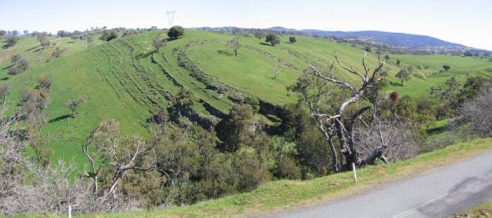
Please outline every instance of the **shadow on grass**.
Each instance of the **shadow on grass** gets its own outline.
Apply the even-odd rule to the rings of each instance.
[[[41,47],[37,49],[33,52],[37,52],[44,51],[44,49],[45,48]]]
[[[273,46],[270,44],[265,42],[261,42],[260,44],[266,46]]]
[[[56,122],[66,119],[73,117],[70,115],[62,115],[64,116],[60,116],[49,121],[49,123],[53,123]]]
[[[400,87],[404,86],[400,83],[395,83],[390,81],[390,85],[392,86],[396,86]]]
[[[221,55],[229,56],[233,56],[233,54],[227,51],[221,50],[217,50],[217,53]]]
[[[155,49],[154,51],[145,53],[142,53],[136,56],[136,57],[140,59],[144,59],[150,56],[155,52],[156,52]]]
[[[5,81],[9,79],[9,77],[3,77],[5,78],[1,78],[0,80]]]
[[[3,47],[2,45],[2,49],[7,49],[14,46],[14,45],[9,44],[5,44]]]
[[[166,38],[167,43],[168,42],[180,39],[182,37],[174,38],[168,38],[170,37]]]
[[[25,52],[27,52],[31,51],[40,47],[40,45],[33,47],[29,49],[25,50]],[[35,52],[39,50],[40,49],[36,50]]]
[[[6,70],[14,66],[14,64],[11,65],[6,67],[1,70]]]
[[[426,131],[428,135],[434,135],[445,132],[449,130],[447,125],[443,125],[445,126],[441,126],[433,128],[427,129]]]

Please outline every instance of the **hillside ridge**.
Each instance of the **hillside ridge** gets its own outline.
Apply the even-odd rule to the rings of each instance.
[[[323,37],[328,36],[332,36],[340,38],[348,39],[371,40],[374,42],[385,45],[406,47],[411,49],[426,47],[453,47],[462,49],[469,48],[468,46],[457,43],[449,42],[435,37],[424,35],[407,33],[391,32],[374,30],[352,31],[330,31],[315,29],[301,29],[301,30],[279,26],[262,29],[265,30],[283,32],[293,34],[299,34]],[[225,27],[203,27],[194,28],[192,29],[214,30],[231,30],[239,27],[227,26]],[[476,49],[487,51],[482,49],[478,48]]]
[[[281,31],[296,32],[311,35],[315,35],[323,37],[326,36],[333,36],[341,38],[355,39],[360,38],[371,39],[377,42],[384,44],[395,46],[405,46],[410,48],[414,48],[430,46],[435,46],[458,47],[466,48],[467,46],[439,39],[435,37],[425,35],[405,33],[393,32],[382,31],[374,30],[350,31],[330,31],[314,29],[305,29],[299,30],[281,27],[271,27],[266,30]]]

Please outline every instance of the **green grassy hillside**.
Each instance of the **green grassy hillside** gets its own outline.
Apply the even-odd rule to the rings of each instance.
[[[240,48],[237,56],[233,56],[233,50],[226,43],[236,36],[231,35],[200,31],[187,30],[185,36],[177,40],[170,41],[158,53],[154,52],[153,41],[156,36],[166,32],[162,31],[145,32],[107,42],[95,40],[96,46],[87,49],[85,42],[62,37],[60,47],[68,49],[64,56],[56,60],[46,62],[55,48],[42,49],[34,37],[21,38],[15,47],[0,50],[0,83],[9,83],[14,86],[7,100],[12,103],[17,101],[19,91],[26,88],[34,89],[39,78],[45,75],[54,80],[50,96],[51,103],[46,109],[50,114],[50,120],[42,132],[51,139],[50,145],[54,150],[53,160],[61,158],[69,159],[74,158],[79,164],[85,160],[79,148],[94,126],[107,119],[116,119],[121,122],[123,133],[148,136],[146,120],[159,108],[168,106],[171,99],[183,88],[191,91],[201,102],[193,108],[201,117],[215,122],[220,118],[213,116],[219,112],[227,114],[233,102],[238,96],[251,95],[266,102],[280,105],[297,102],[294,95],[288,95],[286,87],[294,81],[310,63],[325,72],[334,60],[332,53],[336,50],[344,64],[359,69],[364,50],[345,44],[335,44],[331,41],[298,36],[295,44],[286,43],[289,36],[282,36],[282,43],[274,48],[253,37],[239,37]],[[440,56],[395,56],[390,60],[400,59],[403,65],[414,66],[417,72],[427,75],[422,79],[416,78],[406,82],[403,86],[395,85],[391,87],[403,94],[416,95],[426,92],[433,85],[444,82],[448,78],[455,75],[477,74],[490,76],[484,69],[492,67],[492,63],[485,60],[462,57]],[[7,75],[10,59],[13,54],[19,54],[29,60],[31,64],[30,69],[20,75],[11,77]],[[79,108],[78,117],[74,119],[69,117],[70,111],[62,105],[66,102],[79,96],[87,96],[87,103]],[[400,70],[391,60],[384,68],[389,72],[389,77],[393,84],[399,84],[399,80],[393,76]],[[354,75],[347,74],[336,67],[338,77],[348,80],[355,80]],[[441,69],[443,64],[448,64],[452,67],[448,72],[433,74]],[[376,66],[376,57],[369,53],[368,60],[371,66]],[[275,80],[272,73],[277,65],[280,74]],[[52,42],[56,42],[60,39],[51,38]]]
[[[414,95],[421,94],[429,90],[430,87],[437,84],[443,83],[451,77],[455,76],[462,80],[463,80],[468,76],[473,76],[492,77],[492,73],[486,71],[487,68],[491,68],[492,64],[488,59],[482,59],[474,57],[447,56],[441,55],[429,55],[425,56],[411,55],[397,55],[393,56],[393,60],[401,60],[402,65],[414,67],[414,72],[419,74],[424,75],[424,79],[414,77],[409,81],[405,82],[407,87],[412,87],[412,89],[403,87],[395,89],[401,90],[401,94]],[[448,65],[451,67],[449,71],[439,72],[443,70],[443,65]]]

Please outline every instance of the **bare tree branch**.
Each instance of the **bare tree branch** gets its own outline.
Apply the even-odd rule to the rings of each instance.
[[[340,61],[338,56],[338,52],[334,52],[334,54],[333,55],[339,66],[345,70],[360,77],[363,82],[365,80],[363,76],[359,73],[352,67],[348,68],[343,65]],[[365,65],[364,58],[363,59],[363,65]]]
[[[336,84],[347,88],[351,90],[353,92],[351,93],[356,93],[356,90],[348,83],[343,81],[339,81],[334,79],[333,78],[324,76],[321,72],[317,70],[314,66],[310,65],[309,65],[311,70],[313,71],[312,73],[317,76],[324,79],[325,80],[329,81]]]

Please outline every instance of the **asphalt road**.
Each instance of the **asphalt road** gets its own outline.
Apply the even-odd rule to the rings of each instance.
[[[492,200],[492,150],[488,152],[470,159],[454,164],[432,170],[431,171],[408,179],[381,185],[366,193],[342,199],[325,205],[277,215],[276,217],[289,217],[287,218],[302,217],[365,218],[365,217],[384,218],[404,218],[448,217],[467,208]]]

